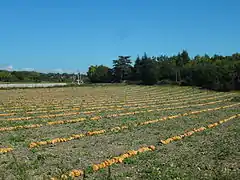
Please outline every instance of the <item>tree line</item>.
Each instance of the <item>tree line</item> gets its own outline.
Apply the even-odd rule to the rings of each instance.
[[[43,73],[32,71],[12,71],[0,70],[0,82],[32,82],[36,83],[41,82],[69,82],[67,83],[76,82],[77,75],[74,74],[68,73]],[[86,79],[86,75],[82,75],[83,78]]]
[[[235,53],[230,56],[214,55],[211,57],[206,54],[203,56],[198,55],[191,59],[187,51],[183,50],[182,52],[172,56],[166,56],[164,55],[156,57],[155,56],[149,57],[145,52],[142,57],[138,56],[133,63],[130,56],[119,56],[117,60],[113,60],[113,68],[101,65],[90,66],[87,73],[90,82],[95,83],[116,83],[125,82],[137,84],[153,85],[156,84],[164,84],[168,83],[175,84],[193,86],[198,86],[204,88],[221,91],[240,90],[240,53]]]
[[[198,55],[191,59],[187,51],[183,50],[182,52],[172,56],[166,56],[164,55],[156,57],[154,56],[150,57],[145,53],[141,57],[139,56],[133,61],[130,56],[119,56],[117,60],[113,60],[113,66],[112,68],[102,65],[98,65],[90,66],[86,75],[81,76],[84,83],[120,83],[124,82],[134,84],[154,85],[155,84],[173,84],[194,86],[221,91],[240,90],[240,53],[236,53],[229,56],[214,55],[211,57],[206,54],[202,56]],[[0,70],[0,82],[69,82],[67,83],[76,82],[77,77],[75,74],[63,73],[43,73],[32,71],[12,71]]]

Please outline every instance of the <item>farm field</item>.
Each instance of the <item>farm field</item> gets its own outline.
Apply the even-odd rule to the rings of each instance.
[[[66,83],[6,83],[0,82],[0,88],[32,88],[47,87],[65,86],[68,84]]]
[[[25,179],[98,179],[147,179],[151,180],[160,179],[236,179],[240,174],[240,142],[240,105],[238,92],[217,92],[189,87],[169,86],[96,86],[92,87],[73,87],[30,89],[22,89],[0,90],[0,179],[6,180]]]

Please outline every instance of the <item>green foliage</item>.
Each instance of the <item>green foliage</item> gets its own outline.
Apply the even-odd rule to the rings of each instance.
[[[136,159],[132,158],[127,158],[124,160],[124,164],[136,164],[137,163]]]
[[[117,60],[113,60],[113,69],[103,65],[95,66],[90,66],[86,75],[81,75],[84,82],[98,83],[125,82],[133,84],[143,84],[147,85],[162,84],[166,82],[173,83],[181,85],[194,86],[220,91],[240,90],[240,53],[236,53],[229,56],[224,56],[215,54],[211,57],[206,54],[202,56],[198,55],[191,59],[187,51],[184,50],[176,55],[170,56],[148,57],[146,53],[141,57],[137,57],[133,66],[129,56],[119,56]],[[0,70],[0,82],[70,82],[76,82],[76,75],[64,73],[63,74],[57,73],[42,73],[31,71],[10,71]]]
[[[163,84],[163,82],[175,83],[181,85],[196,86],[200,87],[219,91],[240,90],[240,54],[238,53],[232,54],[232,56],[227,56],[215,55],[211,57],[206,54],[203,56],[198,55],[191,59],[187,51],[184,50],[176,55],[170,56],[148,57],[146,53],[141,57],[138,56],[133,66],[131,65],[130,56],[119,56],[119,59],[113,61],[113,69],[111,74],[113,79],[109,78],[109,79],[100,78],[97,82],[113,82],[110,79],[116,82],[120,82],[124,80],[128,80],[130,84],[135,83],[140,83],[148,85],[159,84]],[[99,66],[92,66],[89,72],[93,71]],[[91,79],[90,75],[87,76]]]
[[[157,63],[155,59],[147,57],[146,53],[142,58],[141,62],[139,63],[141,64],[140,69],[141,76],[140,76],[143,83],[144,84],[148,85],[152,85],[157,83]]]
[[[88,71],[87,73],[89,80],[93,83],[106,83],[111,81],[112,77],[111,69],[105,66],[101,65],[99,66],[90,66]]]
[[[72,74],[65,73],[59,74],[61,73],[41,73],[33,71],[11,71],[0,70],[0,82],[32,82],[36,83],[41,82],[70,82],[74,81],[74,76],[76,80],[76,75]],[[85,83],[87,81],[86,76],[87,75],[82,75],[82,78]]]
[[[0,81],[1,81],[5,82],[10,81],[11,77],[12,79],[12,74],[10,72],[6,71],[0,71]]]
[[[20,180],[30,180],[29,174],[27,172],[28,164],[24,163],[26,162],[20,161],[19,161],[13,153],[11,153],[12,155],[13,161],[8,165],[11,167],[8,167],[14,169],[14,175],[15,179]]]
[[[131,75],[132,68],[131,64],[131,60],[129,58],[132,56],[119,56],[118,60],[113,60],[113,72],[114,78],[116,82],[122,82],[124,80],[129,80]]]
[[[233,97],[231,101],[236,102],[240,102],[240,96],[235,96],[237,97]]]

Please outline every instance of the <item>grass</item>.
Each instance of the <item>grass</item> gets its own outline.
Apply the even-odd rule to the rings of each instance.
[[[216,100],[204,100],[207,102],[224,99],[219,95],[227,94],[235,98],[230,101],[202,106],[196,106],[187,108],[149,112],[111,118],[103,118],[97,121],[86,121],[70,124],[62,124],[31,129],[21,129],[13,131],[0,132],[0,147],[13,147],[14,151],[10,153],[0,154],[0,179],[47,179],[52,176],[57,176],[74,169],[86,169],[87,173],[85,179],[178,179],[235,179],[240,175],[239,156],[240,149],[238,141],[240,134],[239,118],[228,122],[210,130],[198,133],[179,141],[163,146],[159,145],[160,139],[165,139],[174,135],[181,134],[185,131],[212,123],[239,113],[239,106],[219,110],[181,117],[143,126],[134,127],[133,124],[181,113],[223,106],[238,103],[238,94],[223,93],[189,88],[190,87],[164,86],[99,86],[95,87],[81,87],[33,89],[0,90],[0,99],[3,105],[0,110],[0,114],[7,110],[12,109],[18,114],[9,117],[23,117],[28,116],[24,111],[34,106],[37,113],[32,115],[34,119],[19,121],[7,121],[8,117],[0,116],[0,128],[19,125],[27,125],[52,121],[72,119],[82,117],[102,116],[112,114],[134,111],[127,108],[123,111],[110,111],[107,107],[104,111],[94,113],[90,115],[78,115],[39,119],[38,115],[45,115],[49,112],[41,112],[40,108],[54,109],[58,107],[70,107],[74,104],[81,106],[90,103],[87,107],[99,106],[103,107],[108,103],[98,104],[106,101],[116,105],[120,102],[136,100],[136,104],[146,98],[146,103],[151,103],[157,98],[162,98],[155,103],[161,108],[166,106],[170,98],[166,94],[171,93],[173,99],[186,95],[200,97],[204,99],[205,95],[199,95],[207,92],[206,96],[216,96]],[[80,139],[29,149],[27,144],[37,141],[48,140],[59,137],[67,137],[72,134],[77,134],[95,130],[106,129],[129,124],[131,128],[118,132],[111,132],[94,136],[88,136]],[[89,168],[92,164],[101,162],[130,150],[151,144],[156,145],[158,150],[151,152],[147,152],[131,158],[125,159],[124,163],[115,165],[94,173]],[[193,100],[187,100],[186,104],[197,104]],[[18,107],[23,112],[18,112],[14,107]],[[153,108],[140,108],[140,110],[147,110]]]
[[[193,136],[166,146],[161,146],[154,152],[142,154],[131,159],[130,163],[127,163],[123,165],[115,166],[112,170],[112,179],[122,179],[129,177],[128,179],[194,179],[238,179],[240,174],[239,169],[239,153],[240,147],[237,145],[240,131],[239,121],[235,121],[232,123],[228,124],[228,130],[223,125],[213,130],[197,134]],[[90,179],[103,179],[107,175],[100,173],[96,173]]]

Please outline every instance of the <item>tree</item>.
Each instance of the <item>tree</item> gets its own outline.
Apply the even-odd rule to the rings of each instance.
[[[179,78],[180,82],[182,78],[181,77],[181,73],[182,69],[184,66],[185,65],[190,61],[190,58],[187,51],[185,50],[183,50],[181,54],[180,52],[177,56],[176,61],[176,68],[177,66],[176,71],[176,82],[177,82]]]
[[[11,74],[15,76],[19,81],[23,81],[24,79],[24,73],[20,71],[13,71]]]
[[[91,82],[95,82],[96,80],[96,72],[97,66],[90,66],[88,69],[87,75],[89,79]]]
[[[36,82],[40,82],[41,81],[40,78],[40,73],[32,71],[33,72],[28,72],[28,75],[27,76],[30,81]]]
[[[147,56],[145,52],[144,56],[143,56],[140,65],[141,63],[140,70],[141,75],[141,79],[143,83],[143,84],[150,85],[156,84],[158,79],[157,76],[157,61],[154,61],[156,60],[148,57]]]
[[[110,68],[109,68],[105,66],[101,65],[99,66],[90,66],[88,71],[87,73],[89,80],[93,83],[104,83],[111,82],[112,77],[112,73]]]
[[[236,89],[240,89],[240,54],[238,53],[233,54],[230,56],[214,55],[211,57],[206,54],[202,56],[198,55],[191,60],[186,50],[184,50],[176,55],[170,56],[148,57],[146,53],[140,59],[139,55],[136,59],[133,68],[131,65],[130,56],[119,56],[119,59],[113,61],[113,69],[108,70],[109,74],[113,74],[113,77],[116,82],[120,82],[124,80],[134,80],[136,84],[140,81],[144,84],[148,84],[148,85],[157,83],[157,81],[166,80],[171,83],[174,81],[181,82],[180,84],[183,85],[199,86],[200,87],[222,91],[226,91]],[[94,72],[98,69],[98,66],[92,66],[89,70],[88,75],[92,80],[95,78],[97,82],[102,82],[107,79],[98,77],[108,77],[110,76],[102,76],[98,74],[106,74],[107,70],[99,68],[99,73]],[[96,75],[91,77],[94,73]]]
[[[122,82],[124,80],[128,80],[130,77],[132,65],[131,67],[131,60],[129,58],[132,56],[119,56],[118,60],[113,60],[113,73],[116,81],[118,82]]]
[[[141,60],[139,56],[136,57],[138,58],[136,58],[132,72],[132,80],[136,81],[140,81],[141,79]]]
[[[235,54],[232,54],[231,58],[232,56],[232,60],[236,61],[240,61],[240,53],[233,53]]]
[[[10,72],[6,71],[0,71],[0,81],[7,82],[11,81],[12,76]]]

